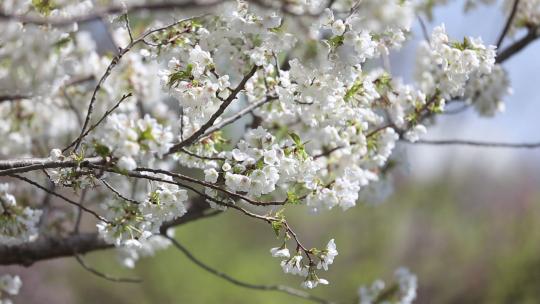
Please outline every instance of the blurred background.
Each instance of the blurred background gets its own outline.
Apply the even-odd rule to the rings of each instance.
[[[291,208],[286,216],[307,244],[323,245],[331,238],[335,238],[339,253],[329,272],[323,274],[332,284],[317,288],[313,293],[329,299],[353,303],[359,286],[369,284],[376,279],[390,280],[393,272],[399,266],[406,266],[419,277],[418,303],[540,303],[540,150],[522,150],[444,146],[404,145],[398,149],[406,162],[394,177],[394,190],[388,198],[378,204],[362,203],[346,212],[336,210],[316,216],[309,215],[303,207]],[[126,270],[117,264],[114,252],[99,252],[88,255],[87,260],[93,267],[115,276],[135,276],[145,279],[141,284],[112,283],[89,274],[70,258],[41,262],[30,268],[4,266],[0,272],[18,273],[24,282],[20,295],[13,298],[16,303],[306,303],[302,300],[272,292],[254,291],[237,287],[198,268],[178,251],[171,248],[139,262],[134,270]],[[227,213],[181,226],[176,231],[177,239],[203,261],[241,280],[259,284],[286,284],[299,288],[299,278],[284,274],[279,266],[279,260],[270,256],[269,248],[276,246],[277,241],[269,227],[233,213]],[[531,142],[540,140],[540,94],[537,89],[540,66],[540,42],[536,42],[504,64],[511,77],[514,94],[506,99],[507,111],[491,119],[479,118],[472,110],[456,115],[440,117],[426,137],[432,139],[465,139],[506,142]],[[463,1],[454,1],[449,5],[435,10],[434,19],[428,27],[444,23],[451,37],[459,39],[464,35],[483,37],[486,43],[494,43],[505,21],[505,17],[498,6],[482,7],[463,15]],[[416,45],[422,36],[418,35],[403,50],[392,58],[392,71],[411,81]],[[90,26],[94,33],[99,36],[99,28]],[[420,33],[418,23],[413,31]]]

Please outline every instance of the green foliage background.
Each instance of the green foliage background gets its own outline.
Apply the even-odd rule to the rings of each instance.
[[[320,296],[345,303],[356,303],[357,288],[378,278],[390,280],[396,267],[406,266],[418,275],[419,284],[418,303],[540,303],[540,191],[534,179],[521,179],[508,183],[505,177],[474,176],[460,177],[443,176],[439,179],[421,183],[399,182],[394,194],[385,202],[378,205],[360,204],[346,212],[336,210],[317,216],[308,214],[302,206],[293,206],[286,216],[307,245],[322,247],[332,237],[336,238],[339,254],[329,272],[320,275],[330,281],[332,285],[319,287],[313,292]],[[35,299],[47,300],[45,288],[55,294],[46,303],[75,303],[79,304],[110,303],[309,303],[300,299],[274,292],[254,291],[235,286],[202,270],[186,259],[181,252],[171,248],[139,262],[135,270],[126,270],[119,266],[112,251],[89,254],[86,258],[94,267],[112,275],[135,276],[143,278],[144,282],[140,284],[111,283],[87,273],[72,258],[43,263],[21,274],[25,283],[19,297],[13,298],[20,303],[36,303]],[[298,277],[283,274],[278,260],[270,256],[269,249],[279,243],[269,225],[229,212],[218,216],[187,224],[175,230],[177,239],[203,261],[239,279],[259,284],[286,284],[299,288],[300,281]],[[39,278],[39,287],[32,287],[32,277]]]

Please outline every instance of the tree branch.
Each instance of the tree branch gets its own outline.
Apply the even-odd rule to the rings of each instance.
[[[113,247],[113,245],[107,243],[99,237],[97,233],[81,233],[83,234],[72,235],[65,237],[50,237],[40,238],[36,241],[14,246],[0,246],[0,265],[12,265],[17,264],[27,266],[39,261],[56,258],[73,256],[75,252],[82,254],[93,251],[105,249]]]
[[[233,284],[245,288],[266,291],[277,291],[317,303],[333,303],[329,301],[310,294],[304,291],[281,285],[261,285],[245,282],[234,278],[229,275],[207,265],[196,257],[186,248],[175,239],[164,234],[163,236],[169,239],[175,247],[185,255],[188,259],[201,268],[208,272]]]
[[[540,36],[538,32],[538,28],[530,28],[525,36],[520,39],[499,53],[496,58],[496,63],[502,63],[514,55],[519,52]]]
[[[54,161],[48,158],[36,158],[20,159],[4,160],[0,160],[0,176],[10,175],[12,174],[28,172],[37,170],[41,170],[55,168],[64,168],[80,166],[83,167],[92,164],[96,165],[105,163],[106,159],[99,157],[92,157],[90,158],[86,158],[80,162],[72,159],[66,160],[58,160]]]
[[[67,147],[62,151],[65,151],[75,144],[74,151],[76,152],[82,140],[88,133],[85,133],[87,127],[90,122],[98,92],[103,84],[110,75],[112,71],[117,65],[120,61],[123,56],[127,53],[137,44],[144,41],[145,38],[154,33],[162,31],[170,28],[182,23],[199,17],[195,16],[180,20],[166,26],[155,29],[149,30],[144,33],[139,37],[135,40],[131,41],[125,48],[121,48],[118,53],[111,61],[106,70],[96,85],[93,91],[88,108],[85,120],[79,136]],[[123,97],[121,101],[126,98],[130,96],[129,94]]]
[[[80,234],[64,236],[57,236],[53,237],[49,236],[39,238],[35,241],[13,246],[0,246],[0,265],[19,265],[30,266],[36,262],[58,258],[74,256],[74,253],[81,254],[112,248],[112,244],[107,243],[99,237],[98,233],[80,233]],[[169,228],[178,226],[210,216],[206,212],[209,207],[198,206],[194,208],[194,204],[185,215],[177,219],[163,224],[163,227]],[[166,232],[166,229],[161,230]]]
[[[94,211],[83,206],[83,205],[68,198],[51,190],[50,190],[34,181],[22,176],[14,174],[13,174],[9,176],[11,176],[26,182],[44,191],[65,201],[70,204],[75,206],[84,211],[91,214],[99,220],[102,221],[109,223],[106,219],[101,216]]]
[[[249,113],[253,112],[254,109],[258,108],[267,103],[279,98],[276,96],[269,96],[264,99],[258,102],[252,104],[243,109],[230,117],[223,120],[219,123],[207,129],[202,136],[206,136],[216,131],[221,129],[226,126],[233,123]]]
[[[249,73],[245,75],[239,84],[223,102],[218,109],[203,126],[193,133],[193,134],[183,141],[175,145],[171,148],[167,154],[168,155],[178,152],[183,148],[190,145],[195,142],[198,138],[204,134],[206,130],[210,128],[219,117],[223,114],[226,109],[236,98],[239,93],[244,89],[245,85],[250,78],[255,74],[258,69],[258,66],[253,66],[249,72]]]
[[[127,283],[138,283],[142,282],[142,279],[138,278],[129,278],[113,277],[105,273],[103,273],[99,271],[87,264],[79,254],[75,254],[75,257],[77,261],[81,266],[84,269],[98,277],[99,277],[106,280],[114,282]]]
[[[33,96],[27,95],[0,95],[0,102],[15,100],[28,99],[32,97]]]
[[[505,37],[509,30],[514,19],[515,14],[516,14],[519,3],[519,0],[514,0],[513,6],[511,10],[511,12],[507,20],[503,30],[500,35],[498,39],[496,45],[498,50],[500,48]]]
[[[540,142],[532,143],[512,143],[490,142],[481,142],[469,140],[420,140],[410,144],[438,145],[442,146],[447,145],[454,145],[473,146],[480,147],[503,148],[514,148],[531,149],[540,148]]]

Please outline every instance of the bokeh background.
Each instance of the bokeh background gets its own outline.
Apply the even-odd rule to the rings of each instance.
[[[399,149],[404,161],[394,177],[394,192],[380,203],[362,203],[347,212],[336,210],[316,216],[309,215],[303,207],[292,208],[287,215],[307,244],[323,244],[330,238],[336,238],[339,254],[329,272],[323,275],[333,284],[315,289],[314,294],[354,304],[358,288],[379,278],[389,280],[397,267],[405,266],[418,275],[419,286],[417,303],[540,303],[540,150],[521,150],[443,146],[402,145]],[[308,303],[303,300],[272,292],[247,290],[230,284],[198,268],[172,247],[140,261],[134,270],[127,270],[118,265],[113,252],[99,252],[88,255],[86,259],[94,267],[112,275],[141,277],[145,282],[138,284],[112,283],[89,274],[70,258],[41,262],[30,268],[4,266],[0,271],[20,274],[24,283],[20,295],[13,298],[16,303],[289,303]],[[182,226],[176,230],[177,239],[203,261],[239,279],[255,283],[299,285],[298,278],[283,274],[278,260],[270,256],[268,249],[277,243],[271,228],[233,213],[227,213]],[[454,138],[511,142],[528,142],[540,140],[540,93],[537,88],[540,83],[540,42],[536,42],[504,64],[511,77],[514,94],[507,98],[507,111],[491,119],[479,118],[472,110],[456,115],[438,117],[437,125],[430,128],[427,138],[436,139]],[[504,23],[505,17],[498,7],[481,7],[463,16],[463,1],[454,1],[449,5],[435,10],[434,19],[427,27],[444,23],[450,35],[459,39],[464,35],[481,36],[489,44],[495,41]],[[392,57],[392,70],[407,80],[411,80],[416,44],[422,37],[418,35],[400,53]],[[99,25],[87,25],[97,38],[101,37]],[[416,34],[421,31],[416,23]]]

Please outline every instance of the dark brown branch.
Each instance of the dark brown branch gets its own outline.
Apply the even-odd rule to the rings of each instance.
[[[227,158],[217,157],[211,157],[198,155],[185,149],[186,148],[182,148],[179,152],[183,153],[198,159],[210,161],[225,161],[226,159]]]
[[[131,199],[130,199],[123,195],[111,185],[109,183],[102,179],[102,183],[112,192],[119,198],[122,200],[135,204],[139,204],[141,203],[135,200]]]
[[[237,286],[252,289],[266,291],[277,291],[317,303],[333,303],[329,301],[310,294],[304,291],[281,285],[262,285],[245,282],[232,277],[227,274],[209,266],[196,257],[185,247],[175,239],[166,235],[163,235],[168,238],[177,249],[181,252],[192,262],[204,270]]]
[[[84,269],[98,277],[112,282],[127,283],[138,283],[142,282],[142,279],[138,278],[128,278],[114,277],[107,274],[99,271],[87,264],[79,254],[76,254],[75,257],[77,261],[81,266]]]
[[[113,244],[108,244],[95,233],[82,233],[74,235],[38,238],[36,241],[13,246],[0,246],[0,265],[20,265],[29,266],[36,262],[58,258],[74,256],[74,253],[81,254],[112,248]],[[193,208],[194,204],[184,216],[162,225],[168,228],[179,226],[209,216],[206,212],[209,207],[201,207]]]
[[[105,222],[110,222],[98,214],[94,211],[85,207],[79,203],[72,200],[66,197],[51,190],[50,190],[34,181],[22,176],[14,174],[10,175],[11,176],[18,179],[19,179],[40,189],[67,202],[68,203],[75,206],[84,211],[91,214],[99,220]]]
[[[514,0],[513,6],[512,7],[511,12],[507,20],[503,30],[500,35],[498,39],[496,45],[498,50],[501,46],[503,41],[511,26],[515,16],[519,4],[519,0]]]
[[[123,95],[120,99],[115,105],[105,112],[103,116],[94,124],[88,128],[84,134],[82,134],[82,138],[84,138],[98,126],[113,112],[118,108],[123,101],[132,96],[132,92],[127,94]],[[70,148],[78,142],[74,141],[68,146],[61,151],[64,152]],[[84,126],[84,124],[81,125]]]
[[[496,58],[496,63],[502,63],[514,55],[519,52],[540,36],[538,32],[538,28],[530,28],[525,36],[514,43],[499,53]]]
[[[31,98],[33,96],[27,95],[0,95],[0,102],[16,100],[27,99]]]
[[[111,248],[113,245],[107,243],[103,240],[99,238],[97,233],[81,233],[83,234],[72,235],[64,237],[52,237],[40,238],[36,241],[14,246],[0,246],[0,265],[20,265],[29,266],[36,262],[56,258],[73,256],[75,252],[82,254],[93,251]]]
[[[220,187],[214,184],[210,183],[185,175],[178,173],[174,173],[166,170],[158,169],[138,167],[133,171],[146,172],[157,174],[162,174],[167,175],[176,179],[182,180],[196,184],[216,190],[226,194],[234,198],[246,201],[248,203],[253,205],[260,206],[284,205],[287,201],[260,201],[254,200],[244,195],[239,194]]]
[[[531,149],[540,148],[540,142],[530,143],[512,143],[490,142],[481,142],[469,140],[420,140],[412,144],[438,145],[442,146],[449,145],[454,145],[471,146],[480,147],[503,148],[514,148]]]
[[[89,164],[102,164],[107,161],[101,157],[93,157],[91,158],[87,158],[80,162],[71,159],[67,160],[61,160],[53,161],[47,158],[34,158],[22,159],[4,160],[0,160],[0,176],[2,176],[39,170],[55,168],[64,168],[80,166],[83,167]]]
[[[250,78],[255,74],[258,69],[258,66],[253,66],[249,72],[244,77],[235,89],[231,93],[228,97],[220,106],[216,111],[204,125],[183,141],[175,145],[171,148],[167,154],[170,154],[178,152],[183,148],[190,145],[195,142],[198,138],[204,134],[206,130],[210,128],[214,123],[225,111],[230,104],[236,99],[238,94],[244,89],[245,85]]]

